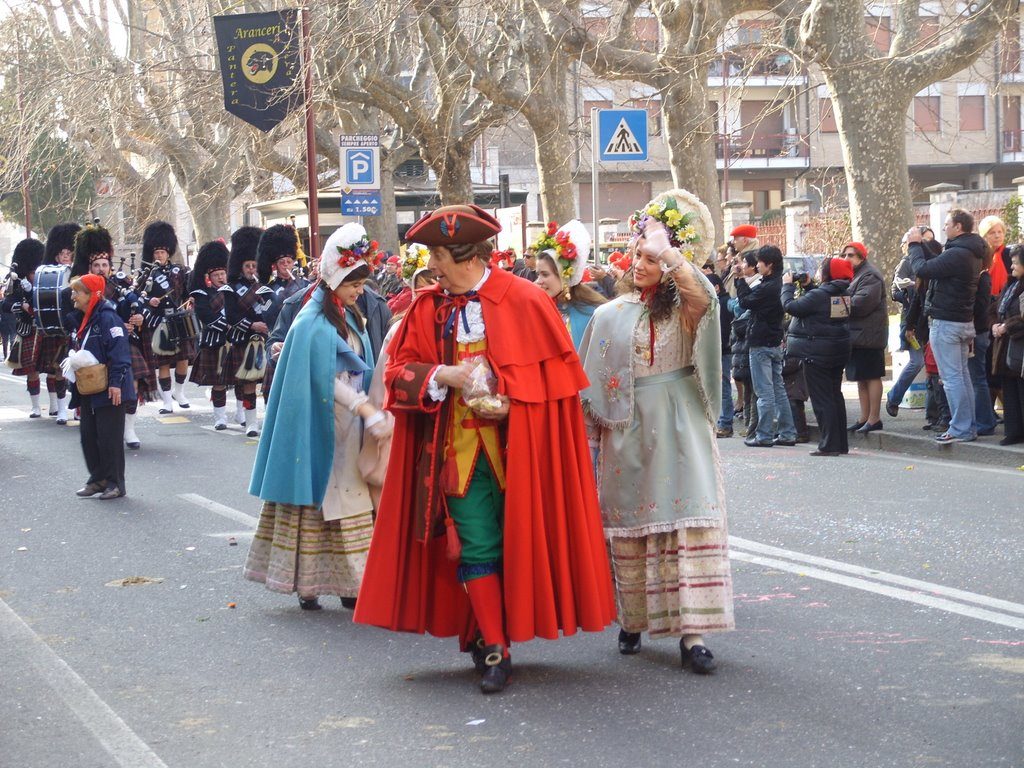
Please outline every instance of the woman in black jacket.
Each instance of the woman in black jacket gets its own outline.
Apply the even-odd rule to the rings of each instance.
[[[1011,258],[1011,277],[1000,295],[997,305],[997,322],[991,327],[994,341],[993,354],[993,365],[996,373],[1002,375],[1005,437],[999,443],[1004,446],[1024,443],[1024,317],[1022,297],[1024,290],[1024,251],[1014,247]]]
[[[788,335],[788,354],[802,360],[812,405],[820,431],[819,445],[811,456],[835,456],[848,453],[847,415],[841,387],[844,370],[852,352],[849,325],[850,303],[847,294],[853,275],[852,265],[842,257],[823,261],[820,271],[821,285],[808,289],[799,299],[795,298],[795,287],[791,274],[784,275],[781,299],[784,309],[792,318]]]
[[[112,303],[104,299],[105,281],[101,276],[89,274],[73,279],[70,286],[72,302],[84,316],[74,337],[76,349],[91,351],[99,363],[107,366],[107,389],[92,395],[80,395],[76,385],[72,385],[71,407],[80,409],[80,439],[89,477],[85,486],[76,493],[79,497],[90,497],[99,494],[102,501],[125,496],[124,470],[125,466],[123,435],[125,420],[125,403],[136,398],[131,362],[131,355],[123,321],[117,313]]]

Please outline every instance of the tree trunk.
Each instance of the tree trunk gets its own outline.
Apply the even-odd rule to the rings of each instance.
[[[212,186],[204,190],[199,183],[200,191],[197,193],[188,188],[184,190],[184,195],[194,227],[196,243],[203,244],[219,237],[230,237],[230,209],[231,195],[225,191],[218,190]]]
[[[715,145],[717,133],[715,123],[708,106],[706,80],[703,76],[695,77],[689,73],[681,73],[676,76],[674,83],[661,89],[663,120],[674,186],[689,190],[708,206],[715,223],[716,235],[712,248],[724,240]]]
[[[397,254],[399,250],[399,241],[397,229],[397,206],[395,196],[394,174],[396,167],[397,153],[385,151],[381,149],[381,215],[374,217],[364,217],[365,227],[370,238],[378,242],[381,250],[389,251]]]
[[[901,258],[899,244],[902,236],[914,222],[905,146],[906,116],[913,95],[902,86],[869,67],[859,68],[850,67],[838,72],[825,72],[826,82],[833,99],[834,112],[841,141],[849,196],[853,237],[866,245],[884,274],[889,274]]]
[[[453,140],[451,145],[445,148],[438,158],[440,162],[430,163],[437,176],[437,183],[441,204],[446,205],[466,204],[474,202],[474,195],[470,164],[470,149],[465,148],[462,141]]]
[[[545,221],[557,221],[560,225],[577,217],[573,188],[571,140],[564,110],[556,106],[547,116],[547,120],[532,125],[535,142],[535,156],[539,179],[540,193]]]

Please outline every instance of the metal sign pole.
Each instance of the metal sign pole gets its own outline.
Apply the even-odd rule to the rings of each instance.
[[[318,206],[318,186],[316,164],[315,121],[313,95],[313,68],[311,54],[309,8],[303,8],[301,12],[302,16],[302,29],[305,72],[304,90],[305,106],[306,158],[307,166],[309,235],[310,258],[319,258],[321,246],[319,235]]]
[[[596,263],[600,261],[600,245],[598,233],[598,217],[599,209],[598,186],[598,159],[600,152],[599,142],[598,113],[598,108],[592,107],[590,111],[592,140],[592,206],[594,241],[595,246],[592,252]]]

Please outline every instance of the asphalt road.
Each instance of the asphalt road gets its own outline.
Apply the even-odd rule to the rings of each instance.
[[[128,454],[128,498],[109,503],[73,497],[85,478],[76,428],[28,418],[23,383],[0,374],[0,766],[42,768],[401,765],[412,766],[828,766],[1024,766],[1024,535],[1022,531],[1024,472],[865,452],[842,459],[811,459],[805,447],[755,451],[735,439],[721,441],[728,494],[738,630],[709,638],[720,668],[708,679],[680,670],[677,647],[669,641],[647,643],[639,657],[621,657],[615,647],[616,631],[516,645],[514,683],[500,696],[479,695],[471,667],[452,640],[400,635],[358,626],[333,598],[320,613],[300,612],[295,601],[243,580],[240,574],[259,504],[245,492],[256,443],[235,430],[217,434],[201,392],[192,387],[193,407],[179,423],[159,423],[151,404],[138,422],[144,449]],[[157,580],[133,586],[109,586],[131,576]]]

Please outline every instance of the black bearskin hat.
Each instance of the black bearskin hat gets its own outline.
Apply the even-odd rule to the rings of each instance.
[[[108,254],[108,259],[113,260],[113,247],[111,235],[107,229],[99,225],[89,224],[78,232],[75,239],[74,260],[71,269],[71,277],[84,275],[90,272],[91,257],[95,254],[104,253]]]
[[[228,265],[229,253],[226,245],[220,240],[215,240],[204,244],[200,248],[191,272],[189,276],[189,291],[202,290],[206,288],[206,278],[209,273],[216,270],[226,270]]]
[[[26,279],[42,264],[45,250],[43,245],[39,240],[32,238],[27,238],[20,241],[15,247],[12,257],[12,267],[20,279]]]
[[[257,251],[258,275],[261,284],[267,284],[273,272],[273,264],[280,258],[284,256],[297,257],[297,241],[295,228],[285,225],[274,225],[265,230],[260,238]]]
[[[248,261],[256,261],[259,243],[264,229],[252,226],[242,226],[231,235],[231,250],[228,268],[228,283],[234,283],[242,278],[242,265]]]
[[[147,225],[143,234],[143,243],[142,262],[143,266],[149,266],[154,263],[153,252],[160,248],[168,250],[170,258],[174,256],[177,250],[178,242],[175,231],[172,225],[163,221],[154,221]]]
[[[56,225],[50,229],[45,242],[45,263],[49,265],[57,264],[57,256],[64,249],[74,252],[76,236],[81,227],[78,223],[70,222]]]

